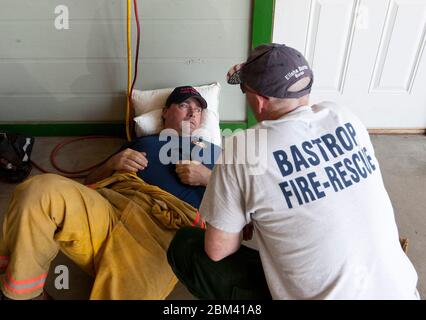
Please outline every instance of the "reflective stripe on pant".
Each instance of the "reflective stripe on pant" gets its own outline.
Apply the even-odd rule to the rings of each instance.
[[[204,250],[204,230],[197,228],[183,228],[177,231],[176,235],[172,241],[167,254],[169,263],[178,278],[188,289],[195,297],[202,299],[271,299],[269,291],[264,274],[259,254],[256,250],[243,246],[235,253],[216,263],[208,257]]]
[[[47,174],[34,177],[17,186],[12,198],[3,224],[2,235],[0,242],[0,267],[7,266],[5,272],[1,277],[0,288],[5,295],[12,299],[31,299],[41,294],[51,261],[55,258],[60,249],[78,265],[90,275],[94,275],[101,255],[103,246],[118,219],[116,211],[107,200],[102,197],[98,192],[72,180],[54,174]]]

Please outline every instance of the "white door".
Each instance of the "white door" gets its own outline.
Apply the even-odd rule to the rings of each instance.
[[[276,0],[273,41],[295,47],[305,55],[314,70],[315,82],[311,98],[313,103],[328,100],[346,105],[358,115],[368,128],[426,128],[426,54],[424,49],[426,40],[426,0]]]

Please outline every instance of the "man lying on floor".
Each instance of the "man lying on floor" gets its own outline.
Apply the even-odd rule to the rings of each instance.
[[[43,289],[50,264],[60,250],[95,279],[90,299],[164,299],[171,293],[177,281],[167,262],[166,251],[177,229],[184,226],[203,226],[197,210],[202,199],[219,147],[200,140],[194,136],[177,135],[186,123],[191,134],[200,126],[202,112],[207,106],[206,101],[193,87],[177,87],[168,98],[163,114],[165,129],[175,129],[176,135],[163,142],[159,135],[139,138],[125,145],[102,165],[90,173],[86,180],[86,186],[72,180],[57,175],[47,174],[36,176],[17,186],[12,198],[3,224],[0,254],[1,291],[8,299],[37,299],[45,296]],[[184,154],[199,155],[199,161],[179,162]],[[166,163],[163,158],[174,154],[177,149],[180,154],[174,163]],[[178,146],[170,147],[173,139],[178,140]]]

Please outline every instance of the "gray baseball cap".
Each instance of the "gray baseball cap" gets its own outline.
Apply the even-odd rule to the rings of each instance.
[[[310,93],[313,82],[313,73],[308,63],[302,54],[295,49],[282,44],[264,44],[255,48],[245,63],[239,64],[231,68],[227,75],[227,82],[230,84],[245,84],[260,94],[268,97],[285,98],[299,98]],[[289,92],[287,89],[301,79],[309,76],[311,80],[306,88],[298,92]]]

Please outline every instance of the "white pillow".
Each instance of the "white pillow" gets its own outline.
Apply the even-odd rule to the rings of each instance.
[[[163,89],[142,91],[138,90],[134,90],[132,97],[132,101],[135,112],[135,116],[134,120],[136,124],[135,128],[137,137],[156,134],[160,133],[163,128],[162,111],[165,106],[166,100],[174,88],[167,88]],[[200,127],[196,132],[197,135],[208,141],[220,146],[221,144],[221,135],[220,131],[218,110],[219,106],[219,97],[221,87],[219,83],[212,83],[212,84],[194,87],[203,97],[207,102],[208,106],[207,109],[203,110]]]

